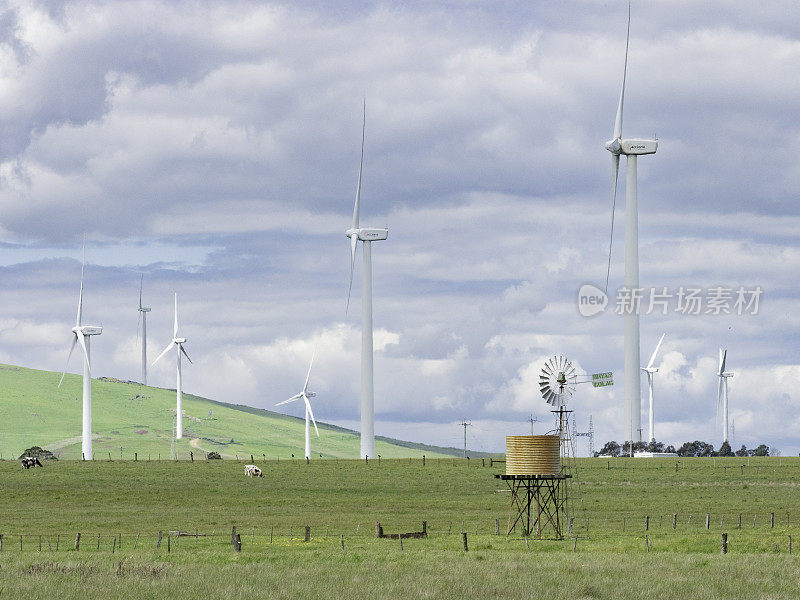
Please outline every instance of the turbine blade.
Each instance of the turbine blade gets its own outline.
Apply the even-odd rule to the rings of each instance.
[[[362,178],[365,137],[366,105],[364,98],[363,110],[362,133],[361,155],[358,179],[353,216],[353,229],[357,229],[359,227],[360,207],[360,195]]]
[[[69,361],[77,343],[77,334],[74,335],[71,346],[69,351],[68,356],[65,367],[58,385],[57,387],[60,388],[64,378],[66,370],[68,367]]]
[[[316,432],[318,438],[319,437],[319,433],[311,407],[308,397],[304,394],[302,394],[305,404],[310,416]]]
[[[292,402],[302,397],[302,392],[301,394],[297,394],[288,399],[275,404],[275,406],[278,406],[286,404],[290,402]]]
[[[158,357],[151,363],[151,366],[154,366],[172,347],[174,343],[175,342],[171,341]]]
[[[89,359],[88,360],[89,354],[88,349],[86,345],[84,335],[80,334],[76,334],[76,339],[77,337],[78,342],[81,346],[84,353],[84,355],[87,359],[88,363],[88,371],[91,378],[91,365]]]
[[[83,286],[85,266],[85,235],[84,237],[83,252],[83,256],[81,272],[80,288],[79,295],[79,299],[76,318],[76,326],[80,327],[82,316],[82,300]]]
[[[613,139],[620,139],[622,132],[623,110],[626,79],[629,43],[630,23],[631,10],[629,1],[628,14],[628,21],[626,37],[626,45],[624,66],[623,77],[617,113],[614,126]]]
[[[177,300],[177,294],[175,291],[174,296],[174,320],[173,337],[178,337],[178,323]]]
[[[658,351],[659,350],[665,336],[665,333],[662,333],[662,335],[653,353],[647,366],[648,369],[652,368],[654,362],[656,358]]]
[[[607,272],[605,288],[605,293],[608,294],[608,284],[610,276],[610,271],[612,254],[615,213],[615,206],[617,186],[618,181],[619,161],[620,161],[619,154],[612,154],[612,204],[611,219],[610,236],[608,256]]]
[[[139,308],[141,311],[142,305],[142,298],[143,278],[143,274],[141,274],[140,285],[139,304]]]
[[[301,393],[306,393],[310,377],[311,369],[312,369],[316,353],[316,345],[315,347],[312,356],[307,375],[303,388],[303,392]]]
[[[192,365],[193,363],[188,354],[184,348],[182,344],[178,344],[181,353],[183,353],[183,354]]]
[[[353,278],[354,274],[354,265],[358,238],[356,234],[353,234],[350,239],[351,239],[351,264],[349,284],[347,301],[346,314],[349,312],[349,303],[351,298]]]

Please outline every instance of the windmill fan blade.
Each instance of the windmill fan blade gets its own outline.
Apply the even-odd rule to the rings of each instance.
[[[76,339],[77,337],[78,342],[81,346],[88,363],[88,371],[91,378],[91,366],[89,358],[89,354],[88,349],[86,345],[84,336],[81,334],[76,334]]]
[[[181,343],[179,346],[181,352],[187,359],[192,365],[193,363],[188,354]]]
[[[302,396],[305,402],[305,404],[310,416],[316,432],[317,436],[318,437],[319,437],[319,433],[311,407],[310,403],[307,396],[303,393]]]
[[[727,350],[722,351],[721,349],[720,371],[720,375],[724,374],[726,364],[726,360]]]
[[[356,234],[353,234],[350,239],[351,239],[351,264],[347,303],[346,314],[349,310],[349,305],[351,297],[353,280],[354,272],[354,267],[356,251],[357,244],[358,238]]]
[[[82,318],[82,301],[83,285],[85,265],[85,242],[84,240],[83,259],[81,273],[80,289],[79,294],[79,298],[77,310],[76,321],[76,326],[80,326]]]
[[[178,337],[178,320],[177,297],[177,292],[174,295],[174,322],[173,337]]]
[[[612,255],[613,239],[615,212],[615,206],[617,186],[618,181],[619,163],[620,159],[619,154],[612,154],[612,204],[611,219],[610,236],[608,256],[607,273],[605,288],[604,287],[606,294],[608,291],[608,284],[610,276],[611,259]]]
[[[363,109],[362,132],[362,136],[361,153],[359,171],[357,187],[354,207],[353,220],[353,229],[357,229],[359,227],[360,207],[360,196],[362,179],[365,138],[366,105],[365,100],[364,99]]]
[[[648,369],[652,368],[658,352],[665,336],[665,333],[662,333],[662,335],[648,363],[647,367]]]
[[[143,278],[143,274],[141,275],[140,284],[139,304],[139,309],[143,308],[142,307],[142,298]]]
[[[151,364],[151,366],[154,366],[172,347],[174,343],[174,342],[171,341],[166,347],[159,355]]]
[[[315,347],[312,356],[307,375],[303,388],[303,392],[304,394],[307,390],[308,384],[309,383],[310,375],[313,365],[316,353],[316,345]]]
[[[275,406],[278,406],[286,404],[294,401],[302,397],[303,397],[302,392],[301,394],[297,394],[288,399],[275,404]]]
[[[629,2],[628,13],[628,21],[626,37],[626,45],[624,66],[623,77],[619,101],[615,122],[613,135],[613,139],[621,139],[622,129],[624,97],[626,79],[629,41],[631,9]]]
[[[65,368],[59,381],[58,388],[60,388],[64,378],[66,370],[69,364],[69,361],[77,343],[77,334],[74,335],[66,363]]]

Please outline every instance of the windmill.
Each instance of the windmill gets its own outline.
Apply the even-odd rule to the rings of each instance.
[[[311,448],[310,439],[310,421],[312,421],[318,438],[319,432],[314,418],[309,399],[316,396],[316,393],[307,391],[311,372],[316,352],[315,348],[309,367],[306,379],[302,391],[288,399],[276,404],[277,407],[302,398],[305,404],[305,458],[310,459]]]
[[[727,380],[735,375],[733,372],[725,370],[726,364],[727,350],[720,349],[719,354],[720,361],[717,375],[719,379],[718,388],[717,411],[719,410],[720,401],[722,401],[723,407],[723,443],[729,442],[728,420],[728,385]]]
[[[374,432],[374,395],[373,370],[372,287],[371,244],[374,241],[387,240],[389,229],[367,228],[360,227],[360,198],[363,166],[366,110],[364,102],[364,115],[362,125],[361,157],[355,201],[352,226],[344,234],[350,238],[351,256],[350,281],[347,304],[348,310],[352,288],[357,242],[361,240],[363,247],[362,312],[361,384],[361,428],[360,457],[367,457],[371,458],[375,456]]]
[[[641,370],[647,373],[649,394],[649,442],[655,442],[654,431],[654,415],[653,388],[654,374],[658,372],[658,368],[653,366],[658,352],[665,336],[665,333],[663,333],[646,367],[641,367]]]
[[[58,385],[59,389],[62,384],[69,361],[76,345],[80,344],[84,355],[83,376],[82,433],[82,455],[85,460],[92,460],[91,405],[91,375],[90,342],[91,336],[102,334],[102,326],[82,325],[82,306],[83,284],[85,265],[85,244],[84,242],[79,298],[75,325],[72,329],[73,337],[65,368]]]
[[[176,391],[177,401],[175,435],[175,439],[182,439],[183,435],[182,422],[182,384],[181,361],[181,354],[185,355],[191,364],[192,362],[183,346],[188,339],[179,337],[178,336],[177,292],[174,296],[174,320],[173,339],[153,362],[153,366],[174,346],[176,350],[177,360],[177,380]]]
[[[627,68],[630,26],[630,5],[629,3],[625,58],[622,83],[612,139],[606,143],[605,147],[612,155],[612,202],[611,241],[609,245],[606,293],[610,271],[615,204],[620,155],[626,155],[626,212],[625,270],[624,287],[631,292],[639,288],[637,177],[637,159],[639,155],[654,154],[658,146],[658,140],[622,138],[623,110]],[[625,381],[624,388],[626,427],[626,435],[630,441],[634,442],[634,432],[637,431],[641,442],[640,346],[639,317],[637,310],[630,310],[625,313],[624,334],[624,361]]]
[[[142,346],[141,350],[142,356],[142,381],[143,385],[147,386],[147,355],[146,344],[147,340],[146,329],[146,319],[147,313],[151,311],[151,307],[142,305],[142,297],[143,273],[140,282],[139,307],[138,309],[142,335]]]

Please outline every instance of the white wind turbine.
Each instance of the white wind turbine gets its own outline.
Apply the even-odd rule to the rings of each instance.
[[[177,362],[177,379],[176,392],[177,400],[175,438],[181,440],[183,436],[182,421],[182,385],[181,362],[181,353],[185,356],[190,363],[193,363],[182,345],[188,340],[178,336],[177,292],[174,296],[174,320],[173,339],[151,365],[155,365],[173,346],[176,348]]]
[[[620,155],[626,155],[626,212],[625,269],[624,287],[628,290],[635,290],[639,288],[637,178],[637,155],[654,154],[658,146],[657,140],[641,139],[622,139],[623,108],[626,79],[630,24],[630,3],[629,5],[624,70],[619,102],[614,126],[613,139],[607,142],[605,146],[612,155],[612,211],[611,238],[613,243],[613,224]],[[631,310],[624,316],[624,365],[625,381],[624,386],[626,430],[625,434],[630,441],[636,441],[634,435],[637,431],[641,442],[640,340],[639,327],[639,315],[635,310]],[[606,288],[607,292],[611,260],[611,242],[610,244]]]
[[[309,367],[307,375],[302,391],[288,399],[276,404],[277,407],[302,398],[305,404],[305,458],[310,459],[311,447],[310,438],[310,421],[313,422],[317,437],[319,437],[319,432],[314,418],[309,399],[317,395],[313,392],[308,392],[308,386],[311,372],[316,352],[315,348]]]
[[[725,371],[727,350],[720,349],[720,355],[719,369],[717,375],[719,379],[718,389],[717,412],[719,409],[720,400],[723,404],[723,442],[729,442],[728,420],[728,385],[727,380],[735,375],[732,371]]]
[[[91,418],[91,372],[90,349],[90,336],[102,334],[102,326],[82,325],[82,306],[83,284],[85,265],[85,243],[84,245],[80,289],[76,320],[76,325],[72,328],[73,338],[65,368],[58,385],[59,389],[63,381],[68,364],[76,345],[80,343],[84,356],[83,382],[82,439],[82,457],[86,460],[93,460],[92,445]]]
[[[142,305],[142,297],[143,273],[140,283],[139,306],[138,310],[139,314],[139,319],[141,323],[142,339],[141,357],[142,359],[142,382],[146,387],[147,383],[147,348],[146,344],[147,340],[146,317],[147,313],[151,311],[151,307]]]
[[[359,223],[360,209],[360,198],[363,164],[365,132],[365,102],[362,128],[361,157],[355,201],[352,227],[344,233],[350,238],[351,256],[350,284],[347,303],[348,309],[352,285],[357,243],[360,239],[363,244],[362,316],[361,382],[361,428],[360,457],[375,457],[374,429],[373,347],[371,242],[385,240],[388,236],[388,229],[361,228]]]
[[[653,392],[654,373],[658,372],[658,368],[653,366],[658,352],[665,336],[665,333],[663,333],[646,367],[640,368],[647,374],[649,394],[649,442],[655,442],[654,429],[654,415]]]

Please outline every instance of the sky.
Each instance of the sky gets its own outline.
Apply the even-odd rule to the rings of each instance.
[[[390,229],[372,248],[376,435],[461,447],[465,418],[470,449],[502,452],[507,435],[551,429],[554,421],[537,385],[546,358],[564,354],[581,373],[614,372],[614,387],[579,385],[569,404],[581,432],[592,418],[596,446],[623,438],[623,317],[615,313],[624,271],[625,159],[621,164],[607,310],[589,318],[579,312],[578,291],[585,283],[604,289],[611,221],[610,155],[603,146],[612,133],[623,69],[628,4],[624,1],[526,2],[193,2],[148,0],[37,2],[8,0],[0,11],[0,361],[39,369],[64,370],[77,303],[82,240],[86,239],[84,323],[104,326],[92,343],[93,375],[139,380],[141,369],[137,325],[140,276],[148,315],[148,353],[153,359],[171,339],[173,292],[178,294],[181,333],[193,362],[182,370],[185,392],[268,409],[301,389],[314,348],[318,354],[310,380],[318,420],[359,428],[361,251],[356,260],[352,304],[346,311],[350,264],[348,239],[360,157],[362,105],[367,104],[361,224]],[[733,447],[764,443],[786,455],[800,453],[800,316],[798,312],[800,153],[800,9],[795,2],[633,0],[623,137],[658,137],[658,152],[638,160],[642,367],[665,332],[654,381],[656,438],[670,445],[701,439],[719,447],[723,433],[717,398],[719,348],[726,348]],[[174,388],[174,362],[165,359],[149,370],[149,384]],[[704,303],[699,314],[678,308],[678,293],[694,289]],[[738,292],[761,290],[757,306],[735,305]],[[669,305],[648,310],[651,289],[670,296]],[[713,289],[723,289],[723,311],[710,310]],[[647,386],[642,377],[642,422],[647,436]],[[81,359],[74,354],[67,371],[81,373]],[[302,417],[302,406],[286,405],[285,412]]]

